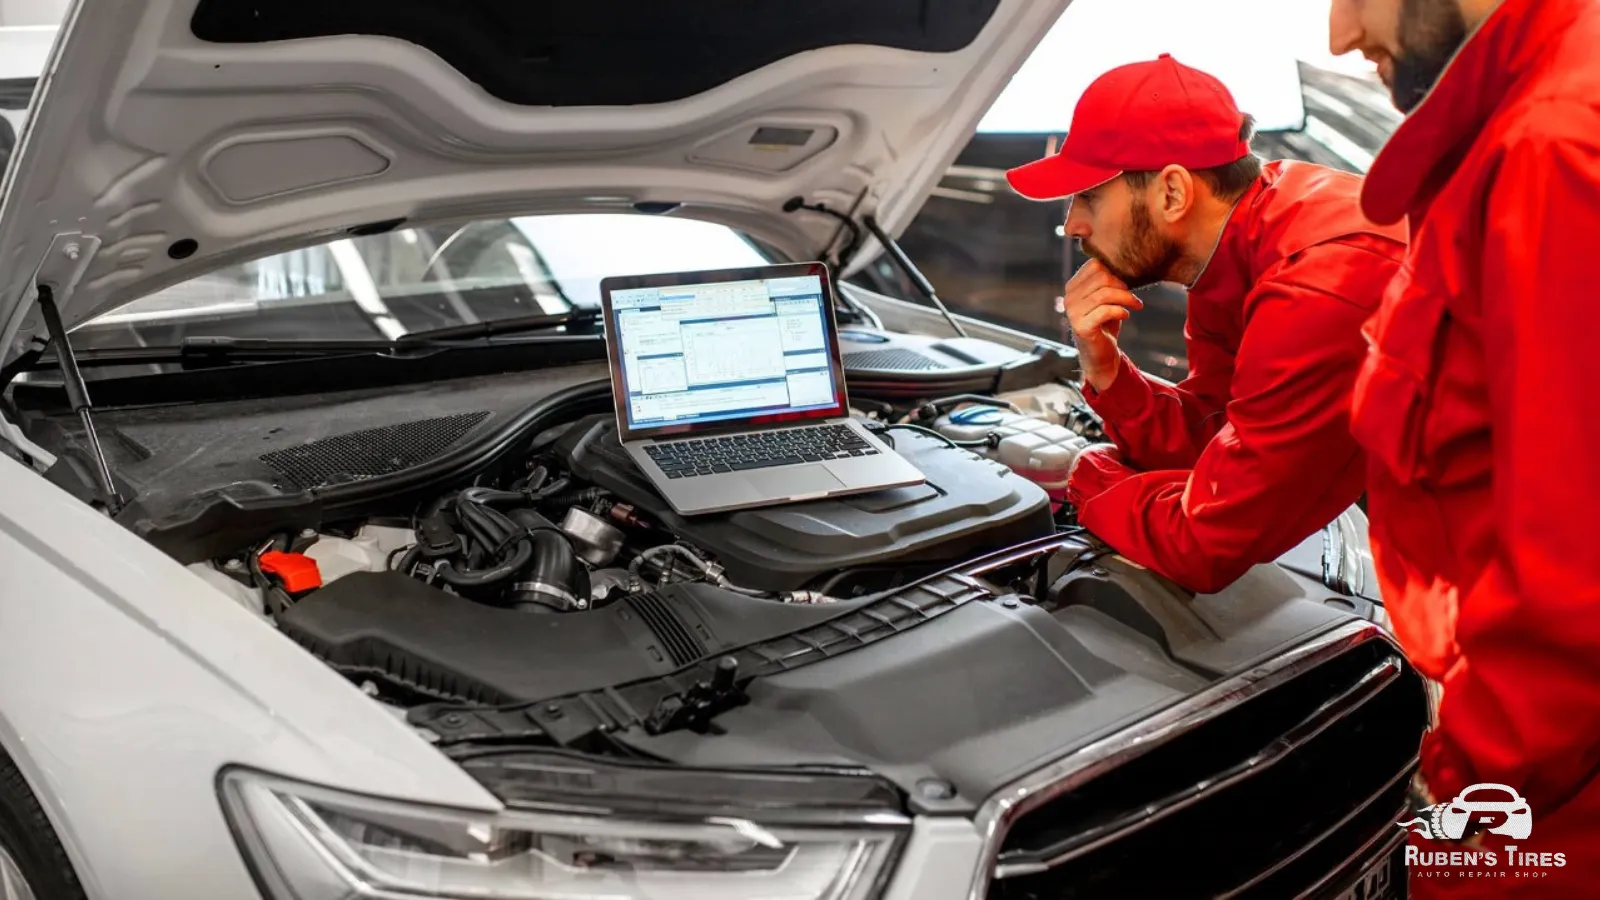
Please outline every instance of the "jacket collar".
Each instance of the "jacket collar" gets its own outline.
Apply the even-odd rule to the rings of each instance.
[[[1249,228],[1247,222],[1259,200],[1270,185],[1278,179],[1281,162],[1268,162],[1263,167],[1263,173],[1235,202],[1220,232],[1210,255],[1192,284],[1185,286],[1191,295],[1227,285],[1231,278],[1239,275],[1239,269],[1248,257]]]
[[[1362,195],[1362,209],[1369,219],[1380,224],[1392,224],[1427,201],[1431,186],[1440,183],[1436,175],[1454,169],[1458,150],[1481,130],[1514,86],[1537,70],[1554,38],[1592,4],[1593,0],[1503,0],[1464,42],[1427,95],[1396,130],[1368,170]]]

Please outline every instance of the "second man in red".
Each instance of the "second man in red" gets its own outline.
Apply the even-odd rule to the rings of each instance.
[[[1361,214],[1359,177],[1302,162],[1263,162],[1249,150],[1251,124],[1218,79],[1164,56],[1117,68],[1098,78],[1080,99],[1061,152],[1008,173],[1013,188],[1033,200],[1072,198],[1064,230],[1091,257],[1066,286],[1066,308],[1079,353],[1086,396],[1116,447],[1090,448],[1076,462],[1067,488],[1080,522],[1122,554],[1197,592],[1217,592],[1257,563],[1273,560],[1334,519],[1363,494],[1366,461],[1349,431],[1350,394],[1367,349],[1360,327],[1377,306],[1404,253],[1404,227],[1376,227]],[[1161,281],[1176,282],[1189,290],[1186,326],[1189,376],[1176,387],[1142,374],[1116,345],[1121,323],[1142,306],[1130,289]]]

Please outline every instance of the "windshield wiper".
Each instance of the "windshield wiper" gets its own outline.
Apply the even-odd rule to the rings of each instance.
[[[184,339],[180,344],[85,349],[76,351],[77,363],[82,369],[154,364],[223,362],[232,363],[270,362],[347,355],[391,354],[397,348],[393,342],[382,340],[362,340],[340,341],[205,336]],[[37,371],[59,368],[57,361],[47,356],[42,356],[24,365],[14,365],[18,371]]]
[[[593,325],[599,321],[599,311],[591,307],[576,307],[566,312],[555,314],[537,314],[488,320],[476,323],[444,327],[408,333],[392,342],[400,347],[420,343],[424,344],[509,334],[528,333],[578,325]]]
[[[408,333],[392,340],[358,339],[343,340],[209,336],[189,337],[174,345],[80,349],[74,354],[81,367],[103,367],[177,362],[202,364],[209,361],[232,363],[270,362],[347,355],[402,354],[407,351],[448,348],[491,336],[534,333],[566,327],[591,325],[598,321],[598,310],[577,309],[564,313],[521,316]],[[58,361],[41,353],[23,365],[12,364],[21,372],[57,368]]]

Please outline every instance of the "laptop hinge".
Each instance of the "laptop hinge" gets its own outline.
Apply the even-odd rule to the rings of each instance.
[[[110,469],[92,417],[92,403],[54,299],[53,291],[48,285],[38,284],[36,301],[55,349],[69,403],[80,418],[95,466],[95,475],[99,483],[103,502],[109,515],[116,516],[121,510],[122,502],[116,491]]]

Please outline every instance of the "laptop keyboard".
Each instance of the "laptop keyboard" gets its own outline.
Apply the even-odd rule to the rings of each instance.
[[[844,424],[794,428],[710,438],[686,439],[648,445],[645,451],[668,477],[672,479],[851,457],[875,455],[879,452]]]

